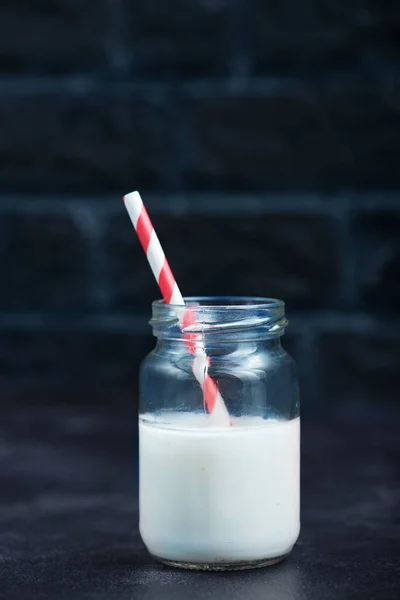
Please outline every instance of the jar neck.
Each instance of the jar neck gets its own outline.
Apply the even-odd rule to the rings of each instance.
[[[181,342],[187,344],[189,340],[194,344],[205,343],[209,346],[223,343],[250,343],[263,340],[279,343],[279,339],[283,334],[287,325],[284,309],[285,305],[283,301],[265,298],[237,297],[217,298],[213,297],[190,297],[185,299],[185,306],[169,305],[162,301],[155,301],[152,306],[153,312],[150,323],[153,327],[153,334],[161,341]]]
[[[245,354],[253,351],[257,348],[262,348],[267,351],[279,350],[282,348],[281,337],[259,338],[251,341],[247,340],[229,340],[225,338],[210,341],[208,337],[202,338],[199,347],[206,352],[208,356],[213,356],[235,352],[236,354],[243,353]],[[160,352],[165,352],[180,355],[188,352],[188,346],[184,339],[176,339],[158,335],[157,340],[156,349]]]

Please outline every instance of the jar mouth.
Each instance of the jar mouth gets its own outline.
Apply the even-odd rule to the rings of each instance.
[[[285,305],[284,301],[279,299],[266,297],[242,296],[190,296],[184,298],[186,307],[200,307],[203,309],[233,309],[251,310],[252,307],[256,309],[264,309],[281,308],[284,310]],[[164,305],[172,309],[182,309],[182,305],[171,304],[167,304],[163,299],[159,299],[152,302],[152,306],[160,306]]]
[[[235,335],[243,331],[253,330],[252,335],[271,337],[283,335],[284,330],[288,323],[285,317],[285,303],[281,300],[273,298],[244,296],[195,296],[184,298],[185,305],[166,304],[164,300],[157,300],[152,303],[153,313],[150,323],[153,327],[154,334],[158,337],[164,333],[170,335],[172,328],[178,337],[190,334],[201,334],[214,337],[224,335]],[[177,334],[178,327],[181,332]]]

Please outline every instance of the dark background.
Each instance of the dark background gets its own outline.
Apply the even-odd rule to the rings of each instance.
[[[0,4],[0,595],[4,600],[140,600],[203,598],[298,600],[397,600],[400,575],[399,402],[400,374],[400,4],[397,0],[64,0],[3,0]],[[290,326],[282,342],[299,364],[302,406],[302,533],[291,557],[278,567],[246,574],[205,575],[161,569],[146,553],[137,528],[137,376],[140,359],[155,345],[148,323],[151,301],[160,295],[120,197],[139,188],[184,295],[236,294],[274,296],[286,300]]]
[[[290,326],[284,344],[297,360],[301,377],[303,410],[332,403],[340,405],[397,402],[400,385],[399,357],[400,247],[400,3],[362,0],[344,1],[181,0],[105,1],[52,0],[29,3],[6,0],[0,6],[0,326],[1,394],[13,401],[64,397],[66,402],[129,403],[135,388],[138,363],[153,345],[149,326],[150,302],[160,295],[120,199],[122,194],[138,188],[142,193],[183,294],[237,294],[275,296],[286,300]]]

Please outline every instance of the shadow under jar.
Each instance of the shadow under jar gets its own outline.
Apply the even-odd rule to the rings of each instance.
[[[164,563],[187,568],[213,570],[250,568],[271,565],[282,559],[290,552],[298,537],[300,528],[300,428],[298,383],[294,361],[280,345],[286,324],[283,301],[266,298],[231,297],[185,298],[186,306],[167,305],[162,301],[154,301],[151,324],[157,340],[156,348],[145,358],[141,368],[139,429],[140,451],[140,534],[149,552]],[[216,424],[205,409],[201,386],[192,373],[194,357],[189,350],[188,339],[197,340],[209,358],[208,373],[217,384],[230,416],[231,425]],[[191,312],[190,325],[181,331],[186,310]]]

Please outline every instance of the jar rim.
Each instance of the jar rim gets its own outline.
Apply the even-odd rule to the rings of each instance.
[[[193,296],[184,298],[185,305],[167,304],[163,299],[152,302],[153,313],[150,321],[155,335],[161,334],[174,330],[174,336],[206,334],[212,337],[224,335],[226,336],[239,335],[241,331],[254,330],[254,335],[261,336],[283,335],[284,330],[288,323],[285,317],[285,303],[281,300],[273,298],[245,296]],[[177,325],[179,325],[180,332],[178,333]]]
[[[186,306],[198,306],[204,309],[229,309],[248,310],[252,308],[261,309],[284,308],[286,303],[282,300],[275,298],[256,296],[189,296],[184,298]],[[172,309],[176,307],[181,308],[182,305],[172,304],[167,304],[164,299],[159,299],[152,302],[153,307],[159,307],[163,305]]]

